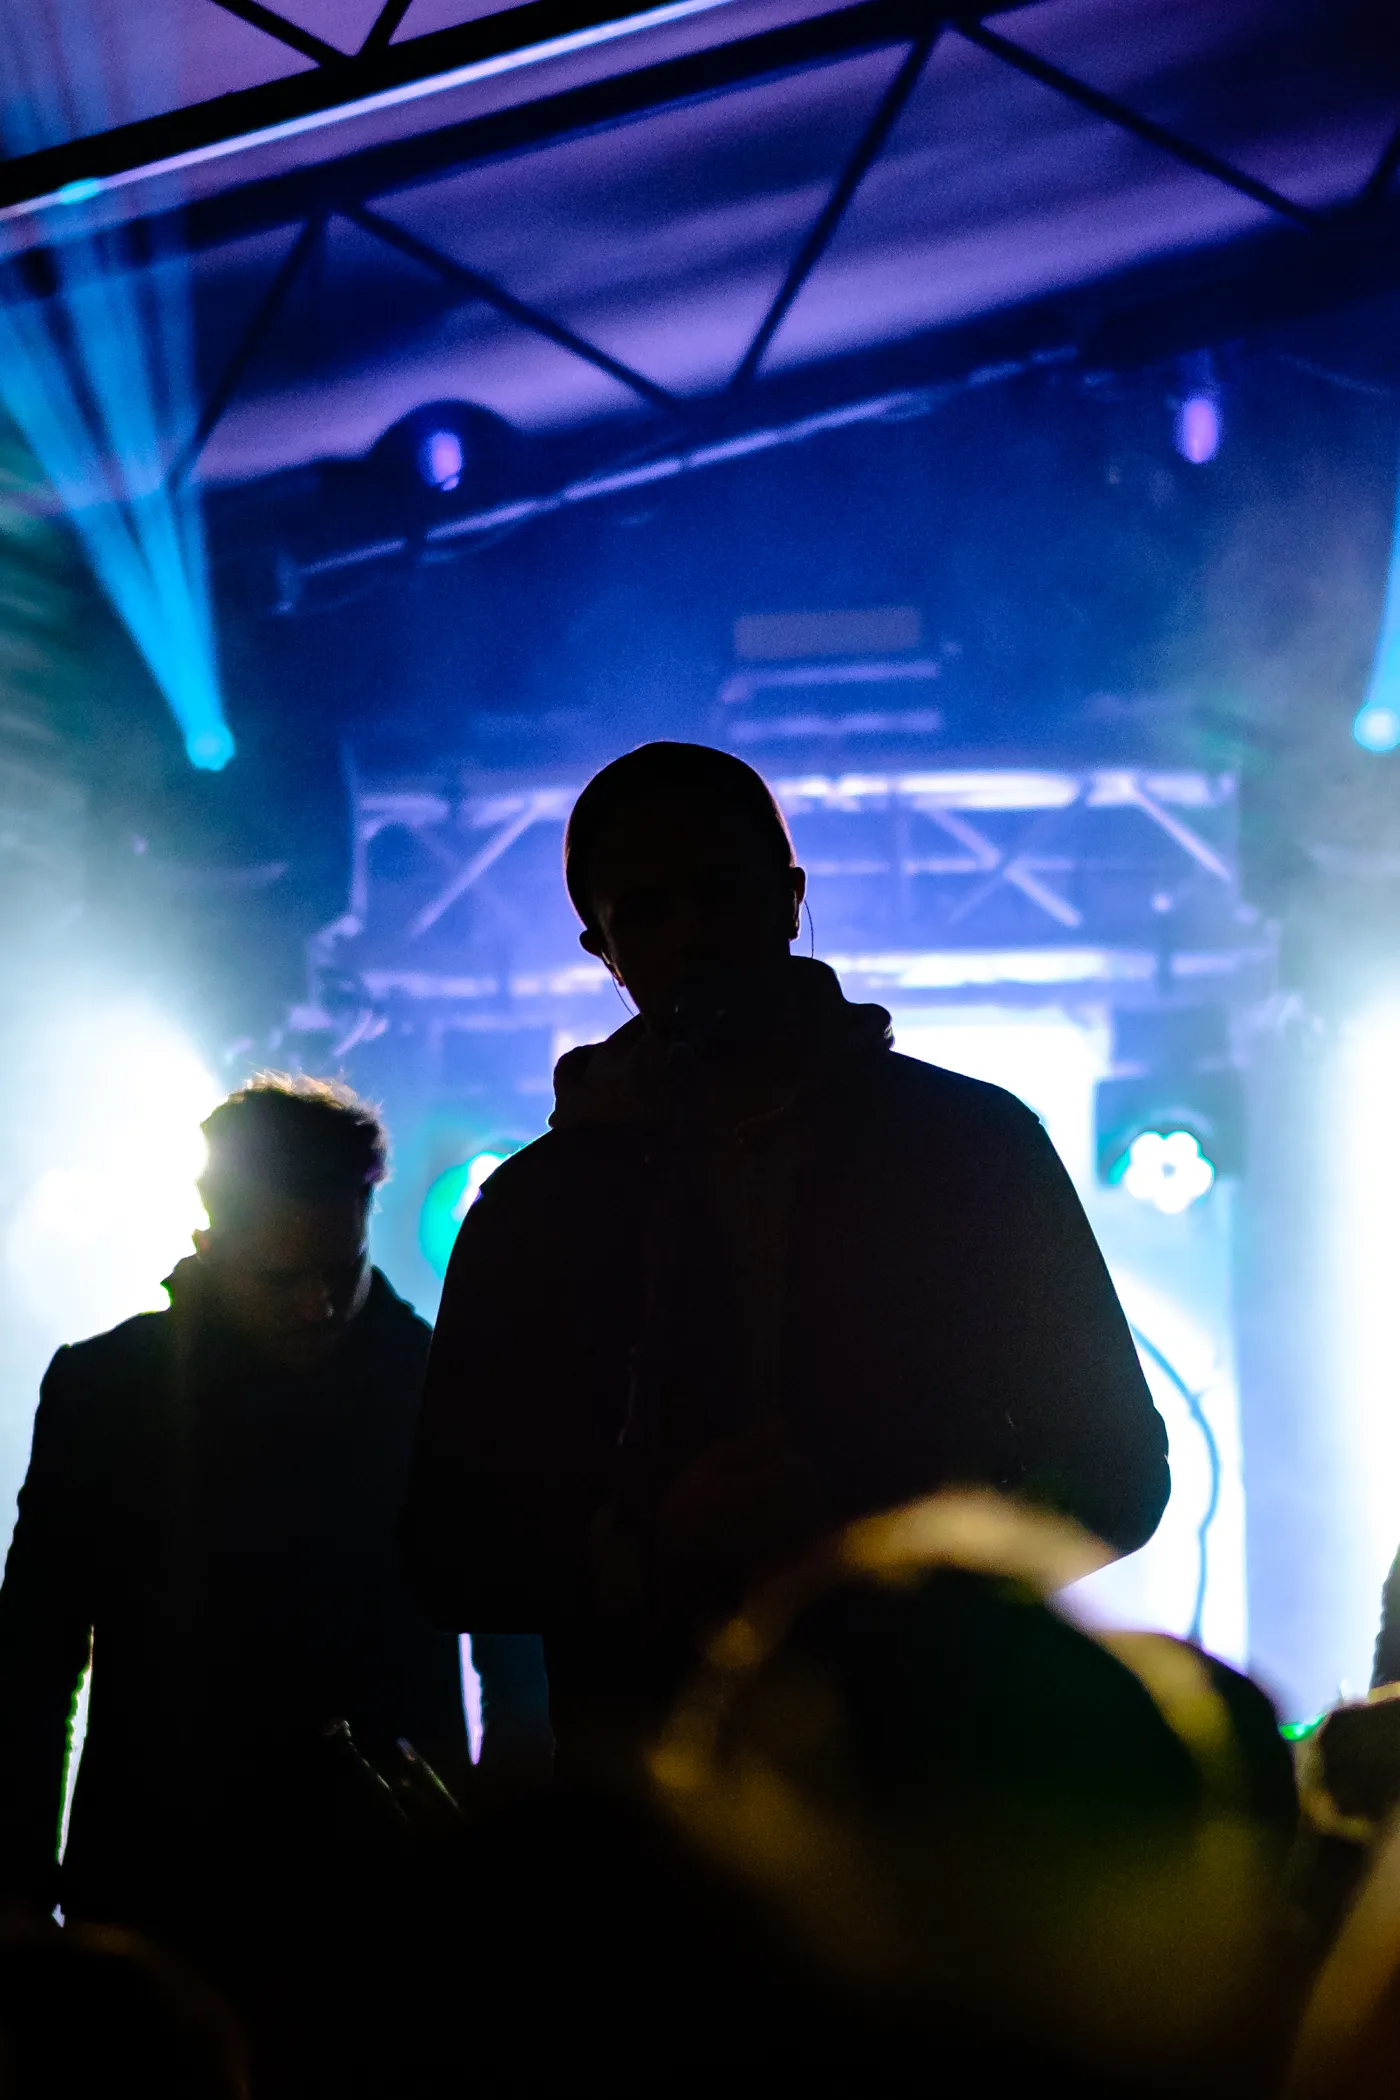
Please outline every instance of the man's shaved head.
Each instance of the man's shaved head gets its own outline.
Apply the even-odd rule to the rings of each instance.
[[[565,875],[569,893],[585,925],[580,944],[604,961],[650,1023],[665,1027],[683,987],[723,972],[732,985],[768,983],[785,962],[796,934],[805,885],[781,811],[763,778],[733,755],[701,745],[653,742],[610,764],[586,786],[571,816],[565,843]]]
[[[754,769],[733,755],[710,746],[660,740],[641,746],[604,767],[583,789],[570,817],[564,842],[565,886],[584,924],[592,925],[591,882],[598,851],[619,819],[639,808],[676,803],[736,821],[751,833],[776,870],[787,871],[795,865],[795,854],[786,822],[768,785]]]

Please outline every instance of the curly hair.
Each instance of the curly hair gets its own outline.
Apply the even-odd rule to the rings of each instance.
[[[210,1219],[230,1220],[262,1194],[314,1201],[358,1192],[366,1201],[388,1174],[388,1137],[378,1111],[341,1081],[264,1071],[223,1101],[202,1124],[209,1159],[198,1186]]]

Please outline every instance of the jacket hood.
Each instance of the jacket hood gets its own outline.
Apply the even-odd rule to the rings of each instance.
[[[632,1018],[602,1043],[583,1045],[566,1053],[554,1068],[555,1106],[549,1122],[552,1129],[658,1122],[664,1117],[669,1099],[664,1050],[639,1016]],[[795,956],[788,965],[794,975],[809,1074],[827,1072],[855,1059],[887,1053],[893,1045],[890,1015],[881,1005],[848,1002],[828,964]]]

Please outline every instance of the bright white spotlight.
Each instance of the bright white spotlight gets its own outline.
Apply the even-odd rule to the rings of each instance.
[[[1179,1129],[1168,1132],[1144,1131],[1132,1140],[1121,1182],[1129,1194],[1167,1215],[1179,1215],[1208,1193],[1215,1181],[1215,1165],[1203,1152],[1197,1138],[1187,1130]]]
[[[34,1107],[45,1140],[35,1147],[45,1164],[12,1216],[6,1242],[7,1259],[32,1318],[55,1342],[101,1331],[139,1311],[164,1307],[161,1279],[190,1248],[190,1235],[204,1220],[195,1184],[205,1159],[200,1124],[220,1098],[220,1090],[183,1034],[146,1009],[129,1006],[73,1015],[50,1031],[51,1045],[43,1063],[49,1091]]]

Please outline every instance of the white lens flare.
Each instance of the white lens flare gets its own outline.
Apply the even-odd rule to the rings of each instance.
[[[6,1239],[6,1258],[32,1320],[57,1343],[101,1331],[140,1311],[164,1307],[161,1279],[190,1248],[191,1233],[205,1221],[195,1185],[205,1159],[200,1124],[219,1100],[221,1091],[181,1031],[144,1007],[124,1006],[70,1018],[52,1029],[52,1042],[43,1064],[48,1093],[34,1105],[43,1132],[35,1148],[42,1163],[12,1217]]]
[[[1154,1131],[1141,1132],[1128,1147],[1128,1163],[1121,1178],[1127,1193],[1167,1215],[1179,1215],[1207,1194],[1215,1182],[1215,1166],[1203,1152],[1195,1135],[1183,1129],[1165,1133]]]

